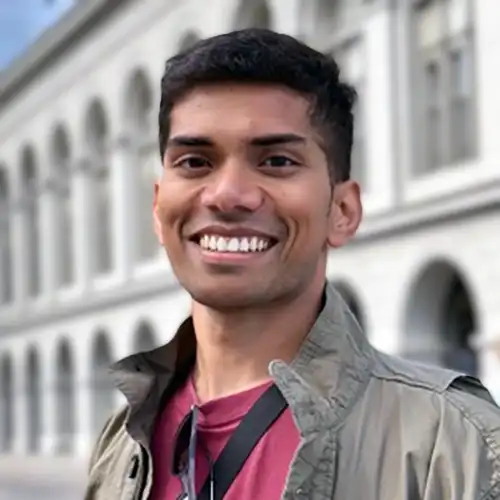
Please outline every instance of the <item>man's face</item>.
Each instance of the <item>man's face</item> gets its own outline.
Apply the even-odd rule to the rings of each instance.
[[[156,187],[154,210],[156,232],[169,257],[173,269],[181,285],[200,303],[219,309],[261,307],[299,295],[316,279],[324,280],[327,248],[341,246],[356,232],[361,216],[358,186],[352,182],[341,184],[332,189],[328,174],[327,161],[320,138],[310,123],[308,102],[296,92],[278,86],[231,84],[199,86],[177,102],[172,111],[170,134],[165,152],[162,178]]]

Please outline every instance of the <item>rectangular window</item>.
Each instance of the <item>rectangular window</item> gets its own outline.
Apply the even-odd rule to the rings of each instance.
[[[423,129],[426,130],[426,164],[427,170],[434,170],[442,164],[444,159],[443,148],[443,125],[443,116],[440,93],[441,93],[441,71],[438,63],[434,61],[426,63],[425,72],[425,78],[426,82],[425,95],[426,122]]]
[[[415,15],[416,53],[420,69],[419,90],[415,92],[416,108],[419,118],[416,128],[421,137],[420,157],[417,163],[420,172],[427,172],[455,164],[473,156],[475,143],[475,133],[473,80],[474,66],[472,62],[472,22],[470,16],[470,0],[429,0],[416,3]]]
[[[473,107],[473,102],[471,74],[467,47],[463,46],[452,49],[449,53],[450,81],[450,144],[451,162],[461,161],[473,156],[474,148],[474,130]]]

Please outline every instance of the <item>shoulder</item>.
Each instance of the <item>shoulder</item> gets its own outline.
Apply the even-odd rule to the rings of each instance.
[[[109,454],[109,452],[115,450],[120,447],[120,444],[127,435],[125,427],[125,424],[128,413],[128,406],[125,406],[114,413],[108,418],[96,440],[93,447],[89,463],[89,472],[92,472],[100,463],[105,455]]]
[[[131,472],[134,468],[136,462],[133,458],[138,457],[139,451],[137,445],[129,436],[126,429],[126,419],[129,409],[125,407],[112,415],[104,426],[96,441],[90,460],[86,487],[84,495],[84,500],[100,500],[123,497],[131,498],[132,492],[135,487],[135,477],[131,479]]]
[[[497,478],[500,484],[500,410],[487,391],[475,378],[461,376],[455,379],[449,386],[443,394],[445,408],[450,408],[449,412],[455,415],[453,420],[462,425],[469,434],[477,435],[485,452],[493,463],[497,474]],[[447,423],[452,419],[448,418]]]
[[[416,363],[376,352],[370,394],[366,396],[375,403],[379,398],[389,419],[393,414],[399,417],[397,424],[403,427],[401,434],[404,440],[403,447],[410,456],[429,464],[428,479],[441,477],[445,470],[456,477],[457,485],[466,475],[466,482],[476,482],[470,488],[478,493],[478,498],[498,498],[493,494],[500,495],[500,410],[489,393],[479,380],[458,372]]]
[[[488,391],[479,380],[466,374],[443,368],[414,362],[377,352],[372,374],[374,381],[387,387],[391,391],[397,392],[399,398],[415,398],[413,403],[422,402],[431,405],[433,409],[443,416],[447,412],[454,412],[471,423],[476,423],[479,429],[490,427],[494,429],[499,427],[500,409]]]

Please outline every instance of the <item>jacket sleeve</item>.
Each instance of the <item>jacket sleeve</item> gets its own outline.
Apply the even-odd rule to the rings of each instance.
[[[500,500],[500,411],[487,391],[473,379],[462,378],[453,383],[445,394],[441,404],[441,419],[436,430],[436,437],[429,464],[429,470],[424,490],[423,500]]]
[[[115,417],[114,414],[107,419],[96,440],[92,449],[89,461],[88,468],[88,473],[90,474],[102,453],[104,447],[107,440],[106,438],[109,433],[108,431]]]

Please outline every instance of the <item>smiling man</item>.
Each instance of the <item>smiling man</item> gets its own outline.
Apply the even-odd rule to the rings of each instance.
[[[286,35],[252,29],[221,35],[203,41],[166,62],[158,124],[163,174],[154,191],[154,226],[180,284],[192,296],[192,316],[183,323],[169,344],[148,353],[135,354],[113,367],[116,382],[129,404],[110,419],[95,445],[86,500],[153,499],[258,500],[297,499],[326,500],[491,500],[500,498],[500,412],[479,382],[454,372],[416,365],[381,353],[371,347],[341,297],[325,282],[328,251],[345,245],[355,234],[362,217],[359,186],[349,178],[355,91],[340,80],[336,62]]]

